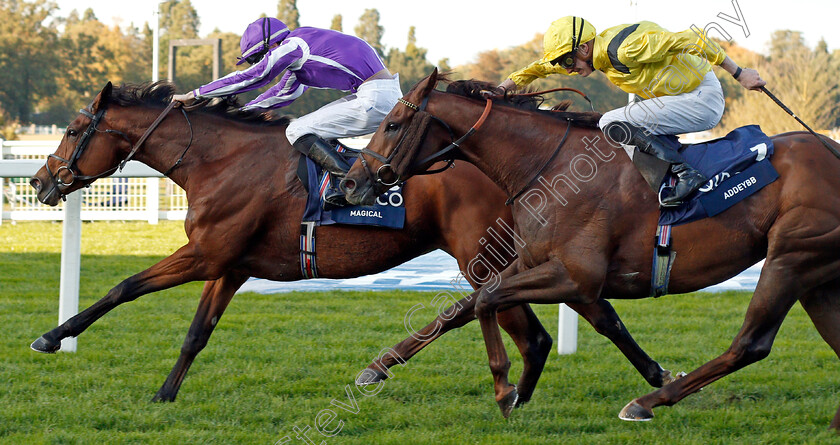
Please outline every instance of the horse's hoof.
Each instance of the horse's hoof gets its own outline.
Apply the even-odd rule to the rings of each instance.
[[[635,400],[633,400],[622,409],[618,417],[623,420],[628,421],[648,421],[652,420],[654,416],[653,412],[642,406]]]
[[[518,396],[516,401],[515,402],[514,408],[520,408],[530,401],[530,398],[520,397]]]
[[[669,370],[665,370],[662,376],[662,386],[664,386],[682,378],[688,375],[684,372],[679,372],[674,375]]]
[[[54,353],[60,349],[61,345],[60,341],[58,342],[52,342],[48,340],[43,336],[41,336],[30,345],[31,349],[37,352],[46,353]]]
[[[516,405],[519,398],[517,391],[515,386],[513,386],[510,392],[501,399],[497,401],[501,411],[504,418],[508,418]]]
[[[379,370],[370,368],[367,368],[360,373],[355,382],[356,386],[365,386],[370,385],[377,384],[384,381],[388,378],[387,374]]]
[[[174,402],[174,397],[168,397],[163,395],[161,391],[158,391],[155,395],[151,400],[151,402],[156,403]]]

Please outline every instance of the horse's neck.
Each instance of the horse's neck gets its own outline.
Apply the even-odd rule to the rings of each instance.
[[[479,131],[461,145],[460,150],[466,160],[476,166],[511,197],[528,185],[540,173],[540,169],[547,163],[563,138],[569,123],[517,109],[496,105]],[[483,109],[473,106],[466,114],[462,108],[440,106],[440,112],[436,110],[432,113],[452,114],[442,119],[447,122],[464,121],[464,114],[470,116],[464,129],[455,129],[456,133],[465,133],[472,123],[478,120]],[[571,127],[570,133],[576,133],[578,140],[584,133],[595,132],[591,130]],[[571,134],[564,141],[564,146],[570,146]]]
[[[188,113],[190,125],[180,112],[175,109],[151,134],[135,155],[135,159],[162,173],[172,169],[178,160],[183,160],[168,176],[186,191],[191,182],[222,173],[219,169],[240,171],[244,174],[255,174],[256,166],[268,164],[281,182],[289,182],[296,177],[288,172],[295,170],[297,159],[287,141],[283,127],[264,127],[249,125],[232,125],[223,118],[200,113]],[[134,136],[134,140],[138,139],[156,116],[153,116],[149,122],[141,125],[139,134]]]

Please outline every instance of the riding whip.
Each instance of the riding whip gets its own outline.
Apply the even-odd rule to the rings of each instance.
[[[835,148],[831,146],[798,117],[786,106],[774,95],[770,92],[763,86],[759,88],[778,105],[786,112],[793,117],[813,135],[833,154],[840,160],[840,153]]]

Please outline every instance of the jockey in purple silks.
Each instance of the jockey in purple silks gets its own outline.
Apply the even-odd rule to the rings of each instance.
[[[325,197],[328,204],[338,206],[345,205],[343,194],[336,186],[349,169],[349,165],[325,139],[359,136],[373,132],[402,95],[398,75],[390,73],[372,47],[363,40],[337,31],[308,27],[298,28],[290,32],[284,23],[274,18],[260,18],[247,27],[241,39],[241,57],[237,65],[248,62],[251,66],[244,70],[234,72],[183,95],[174,95],[173,100],[184,102],[199,98],[230,96],[263,87],[283,73],[278,83],[246,105],[242,109],[271,109],[289,105],[309,87],[341,90],[353,93],[292,121],[285,132],[289,142],[299,151],[310,158],[331,174],[332,184]]]

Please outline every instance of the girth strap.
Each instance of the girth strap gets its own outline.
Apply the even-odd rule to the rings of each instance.
[[[671,225],[658,225],[656,235],[652,269],[650,297],[657,298],[668,293],[668,288],[671,271],[676,254],[671,245]],[[673,187],[676,183],[676,179],[671,176],[668,186]]]
[[[316,221],[303,221],[301,224],[300,247],[301,269],[303,279],[309,279],[318,278],[315,247],[315,233]]]

